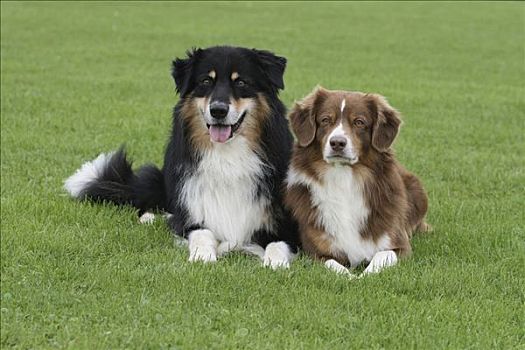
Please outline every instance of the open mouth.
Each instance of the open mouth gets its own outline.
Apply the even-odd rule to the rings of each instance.
[[[238,130],[244,119],[246,115],[246,110],[241,116],[236,123],[232,125],[218,124],[212,124],[214,125],[207,124],[210,135],[211,140],[215,142],[222,143],[226,142],[233,137],[235,132]]]

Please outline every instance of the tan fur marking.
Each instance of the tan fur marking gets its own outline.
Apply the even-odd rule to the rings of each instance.
[[[244,121],[240,127],[239,133],[245,136],[249,143],[252,149],[257,150],[260,146],[260,139],[264,122],[269,118],[270,109],[264,96],[260,94],[254,99],[255,107],[246,116]],[[242,110],[247,102],[245,99],[240,99],[232,102],[238,110]]]
[[[208,103],[208,98],[204,97],[205,98],[189,98],[184,101],[181,111],[181,117],[188,123],[190,131],[190,140],[197,149],[201,150],[205,150],[211,147],[211,142],[208,129],[203,118],[202,112],[206,107]]]
[[[216,78],[216,74],[215,70],[212,70],[208,73],[211,78],[214,79]]]
[[[234,81],[238,78],[239,78],[239,74],[237,72],[233,72],[231,75],[231,80]]]

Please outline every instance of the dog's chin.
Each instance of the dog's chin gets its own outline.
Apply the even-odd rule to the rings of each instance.
[[[207,124],[208,131],[210,136],[210,140],[215,143],[220,143],[218,144],[226,143],[233,139],[237,135],[244,120],[246,116],[247,112],[245,110],[241,115],[237,122],[233,124],[223,124],[219,123],[213,124]]]
[[[339,166],[343,165],[351,166],[357,163],[358,161],[358,156],[350,156],[335,154],[331,154],[324,157],[325,161],[329,164],[334,165],[339,165]]]

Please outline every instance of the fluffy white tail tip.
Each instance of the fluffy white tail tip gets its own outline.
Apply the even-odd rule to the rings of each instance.
[[[64,188],[72,197],[77,198],[81,195],[85,188],[92,182],[96,180],[101,176],[102,172],[106,167],[114,153],[115,152],[105,153],[100,154],[97,158],[91,161],[85,163],[71,176],[65,180],[64,184]]]

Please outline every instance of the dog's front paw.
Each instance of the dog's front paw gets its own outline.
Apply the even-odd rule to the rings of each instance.
[[[396,253],[391,250],[386,251],[381,251],[375,254],[367,268],[363,271],[363,275],[374,274],[372,273],[377,273],[388,267],[392,266],[396,264],[398,260]]]
[[[325,262],[325,266],[329,269],[339,274],[347,275],[348,277],[352,278],[356,278],[356,276],[350,272],[350,270],[335,260],[334,259],[330,259],[326,261]]]
[[[206,247],[201,247],[190,250],[190,255],[188,261],[193,262],[197,262],[199,261],[207,263],[212,263],[217,261],[217,254],[215,249],[213,249]]]
[[[188,237],[189,253],[189,262],[195,262],[199,261],[207,263],[213,262],[217,262],[217,245],[218,243],[211,231],[206,229],[200,230],[195,230],[190,233]]]
[[[267,245],[264,255],[263,260],[263,265],[266,267],[270,267],[274,270],[278,268],[289,268],[290,264],[293,259],[294,255],[291,251],[289,246],[284,242],[274,242]]]

